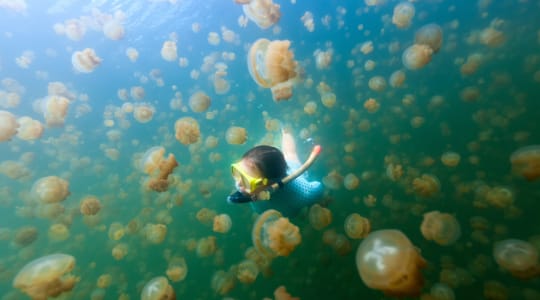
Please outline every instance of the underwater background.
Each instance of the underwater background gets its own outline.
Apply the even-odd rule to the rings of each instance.
[[[388,299],[382,291],[367,287],[359,275],[354,254],[362,240],[349,237],[344,227],[345,219],[354,212],[368,219],[372,230],[397,229],[404,233],[428,264],[421,271],[424,283],[420,293],[427,299],[448,299],[429,291],[438,283],[453,291],[455,299],[540,299],[540,277],[521,279],[499,265],[494,258],[494,244],[511,238],[527,241],[540,252],[540,180],[528,180],[512,166],[511,155],[527,145],[540,156],[540,111],[540,2],[535,0],[489,0],[469,1],[429,0],[409,1],[416,11],[409,24],[401,28],[392,21],[398,1],[277,1],[281,18],[273,25],[263,29],[245,15],[241,4],[230,0],[41,1],[0,0],[0,110],[39,121],[45,129],[37,137],[24,139],[16,135],[0,143],[0,299],[29,299],[12,283],[22,266],[37,258],[56,253],[70,254],[77,261],[71,273],[80,278],[71,291],[60,294],[59,299],[139,299],[144,285],[154,277],[166,275],[171,262],[186,261],[186,278],[169,282],[179,299],[273,299],[275,289],[283,285],[292,296],[304,299]],[[226,197],[235,190],[229,167],[247,150],[260,143],[278,144],[281,127],[287,127],[295,134],[300,160],[307,158],[313,144],[321,144],[323,151],[309,171],[309,178],[325,184],[325,195],[320,204],[332,212],[331,223],[318,230],[308,208],[289,221],[299,228],[301,242],[288,257],[275,257],[249,284],[239,281],[235,272],[253,244],[251,234],[257,217],[248,204],[227,204]],[[274,102],[270,89],[260,87],[248,72],[248,53],[252,44],[259,39],[288,40],[298,68],[291,99]],[[415,31],[432,22],[441,27],[443,35],[441,47],[422,68],[408,69],[401,59],[405,49],[415,43]],[[174,155],[178,162],[166,192],[150,191],[145,183],[149,176],[141,167],[141,158],[155,145]],[[425,238],[420,229],[424,214],[433,211],[452,214],[459,225],[456,240],[444,246]],[[70,183],[68,196],[54,204],[36,201],[35,181],[54,175]],[[175,121],[188,116],[198,121],[200,132],[195,143],[184,144],[175,138]],[[63,97],[70,103],[65,115],[51,122],[45,105],[50,97]],[[99,57],[99,64],[83,70],[72,59],[74,53],[89,48]],[[93,217],[81,213],[81,202],[90,195],[98,198],[102,208]],[[189,98],[200,90],[210,97],[212,104],[201,112],[194,111]],[[213,216],[227,213],[233,224],[225,234],[213,230]],[[227,130],[234,125],[247,131],[247,140],[239,144],[227,139]],[[152,242],[146,225],[161,224],[167,229],[164,239]],[[416,184],[424,173],[435,179],[426,192]],[[172,58],[162,51],[167,40],[177,45]],[[393,84],[390,76],[401,69],[405,82]],[[459,155],[457,163],[443,159],[447,153]],[[133,115],[140,107],[143,117]]]

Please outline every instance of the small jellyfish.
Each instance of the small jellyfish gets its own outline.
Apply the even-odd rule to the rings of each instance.
[[[129,249],[128,245],[124,243],[121,243],[114,246],[111,253],[114,259],[117,260],[121,260],[128,254],[129,250]]]
[[[47,125],[53,127],[59,127],[64,125],[65,119],[69,106],[70,102],[67,98],[62,96],[53,95],[46,97],[40,101],[40,112],[43,113],[44,118]]]
[[[117,222],[113,222],[109,227],[108,235],[111,240],[116,241],[122,239],[125,234],[125,230],[123,225],[121,223]]]
[[[58,253],[41,257],[28,263],[18,272],[13,281],[13,286],[29,296],[33,299],[47,299],[50,297],[56,297],[65,292],[71,291],[75,285],[79,280],[79,278],[70,274],[75,266],[75,258],[70,255]]]
[[[512,153],[510,157],[510,161],[512,166],[512,170],[514,174],[518,174],[529,181],[533,181],[540,178],[540,145],[531,145],[520,148]]]
[[[309,212],[309,221],[312,227],[317,230],[320,230],[328,226],[332,221],[332,212],[328,208],[320,206],[319,204],[315,204],[310,207]]]
[[[440,183],[437,177],[431,174],[422,174],[422,176],[414,179],[412,183],[414,192],[419,196],[425,198],[429,198],[435,196],[440,190]]]
[[[161,244],[164,240],[166,236],[167,232],[167,228],[166,225],[162,224],[157,224],[147,223],[143,229],[144,233],[145,239],[152,244]]]
[[[196,214],[196,219],[203,224],[209,225],[212,224],[214,219],[217,214],[214,210],[212,210],[202,207]]]
[[[396,25],[397,27],[401,29],[407,28],[410,26],[413,16],[414,18],[415,12],[415,8],[412,3],[408,2],[401,2],[394,7],[392,19],[392,23]]]
[[[84,50],[80,51],[75,51],[72,55],[71,61],[73,66],[76,71],[83,73],[90,73],[101,64],[101,58],[99,58],[93,49],[89,48],[85,48]]]
[[[429,46],[421,44],[414,44],[406,48],[402,55],[402,62],[405,67],[410,70],[415,70],[423,68],[427,64],[431,61],[433,50]]]
[[[103,32],[106,37],[111,40],[119,40],[123,38],[125,34],[125,31],[123,25],[117,20],[112,19],[103,24]]]
[[[52,224],[49,228],[48,232],[48,236],[51,241],[63,241],[68,239],[70,234],[69,230],[67,226],[61,223],[55,223],[57,224]]]
[[[207,257],[212,255],[216,252],[217,248],[216,241],[216,237],[212,236],[207,236],[209,237],[202,238],[198,240],[196,247],[196,253],[198,257]]]
[[[491,27],[487,27],[480,32],[479,36],[479,40],[482,44],[493,48],[498,47],[502,45],[506,42],[506,37],[504,33],[496,29]]]
[[[459,153],[448,151],[444,153],[443,153],[441,157],[441,161],[445,166],[450,167],[455,167],[459,164],[461,156],[460,157]]]
[[[39,179],[32,185],[31,193],[36,201],[43,204],[56,203],[63,201],[70,195],[69,186],[69,182],[59,177],[55,176],[47,176]]]
[[[219,214],[221,215],[216,215],[213,220],[213,230],[214,232],[225,233],[229,232],[230,229],[232,225],[232,221],[229,215],[225,214]]]
[[[144,103],[140,103],[142,104],[135,105],[133,111],[133,115],[135,119],[136,120],[140,123],[147,123],[151,121],[154,115],[155,111],[154,107],[152,105]]]
[[[169,283],[166,277],[162,276],[158,276],[153,278],[145,284],[141,293],[141,300],[175,300],[176,298],[175,291]]]
[[[352,173],[347,173],[349,174],[346,174],[343,181],[344,187],[348,190],[353,190],[357,189],[360,184],[360,180],[359,179],[356,175]]]
[[[418,29],[415,34],[415,44],[428,45],[433,51],[433,53],[437,53],[441,47],[443,35],[442,30],[440,26],[434,23],[429,24],[425,25]]]
[[[209,96],[205,93],[201,91],[198,91],[191,96],[189,100],[189,105],[192,111],[197,112],[205,112],[209,107],[211,103],[211,100]]]
[[[263,29],[268,28],[276,23],[280,20],[281,14],[280,9],[280,5],[273,3],[272,0],[253,0],[249,1],[246,1],[242,7],[245,15],[259,27]]]
[[[255,247],[259,253],[271,258],[278,256],[288,256],[301,242],[301,236],[298,227],[291,223],[290,223],[288,218],[284,218],[278,211],[271,209],[260,215],[254,224],[252,232],[252,239]]]
[[[426,266],[426,262],[421,256],[416,248],[404,234],[398,230],[379,230],[371,233],[361,242],[356,253],[356,263],[358,271],[362,280],[368,287],[383,291],[387,296],[406,297],[414,297],[419,296],[424,282],[422,274],[420,270]]]
[[[188,268],[184,258],[182,257],[174,257],[169,263],[166,273],[168,278],[173,282],[177,282],[181,281],[185,279],[188,273]]]
[[[508,239],[495,243],[493,253],[495,260],[499,266],[509,272],[515,277],[523,279],[529,279],[540,275],[540,265],[538,259],[539,258],[538,249],[534,247],[531,243],[522,240],[514,239]]]
[[[363,107],[370,113],[374,113],[378,111],[380,107],[380,106],[379,102],[375,99],[374,98],[370,98],[364,102]]]
[[[101,207],[101,203],[97,197],[90,195],[83,198],[80,203],[80,210],[81,214],[85,215],[95,215],[100,211]]]
[[[349,238],[356,239],[360,239],[366,237],[369,233],[371,229],[371,225],[368,219],[363,217],[357,213],[352,213],[345,219],[344,226],[345,232]]]
[[[181,143],[185,145],[189,145],[195,143],[199,140],[200,136],[200,131],[199,124],[194,118],[190,117],[182,117],[175,122],[175,136],[177,140]]]
[[[108,274],[103,274],[99,276],[97,281],[96,286],[101,289],[105,289],[109,287],[111,285],[112,281],[112,275]]]
[[[402,87],[406,79],[406,75],[404,71],[400,70],[397,70],[392,73],[389,79],[390,86],[395,88],[398,87]]]
[[[385,78],[381,76],[374,76],[368,81],[368,85],[370,89],[377,92],[381,92],[385,90],[387,85]]]
[[[14,236],[12,241],[15,246],[21,247],[25,247],[31,245],[38,237],[38,231],[36,227],[32,226],[23,226],[17,230]]]
[[[39,139],[42,135],[44,131],[44,125],[39,121],[26,116],[24,116],[17,119],[17,122],[20,126],[17,131],[17,137],[23,140],[29,141]],[[0,124],[2,124],[1,115],[0,117]],[[0,128],[0,133],[4,130]],[[6,131],[2,134],[10,133]],[[2,141],[2,137],[0,135],[0,141]]]
[[[172,41],[168,40],[163,43],[161,50],[161,57],[165,60],[171,62],[172,62],[176,61],[177,57],[177,46],[175,41]]]
[[[236,126],[232,126],[227,129],[225,136],[227,143],[233,145],[237,145],[244,144],[247,140],[247,132],[245,128]]]
[[[247,284],[251,283],[255,281],[259,273],[259,268],[257,265],[253,260],[249,259],[246,259],[241,262],[238,265],[236,269],[236,278],[241,282]]]
[[[219,270],[214,273],[212,277],[211,284],[212,290],[221,296],[225,295],[233,289],[235,285],[235,277],[232,271],[227,272],[222,270]]]
[[[445,213],[441,213],[438,211],[430,211],[432,212],[425,213],[420,229],[423,236],[428,240],[432,240],[438,244],[444,246],[452,245],[458,240],[461,235],[461,228],[459,223],[456,218],[452,215]]]
[[[136,62],[139,56],[139,53],[137,49],[130,47],[126,49],[126,55],[129,59],[132,62]]]

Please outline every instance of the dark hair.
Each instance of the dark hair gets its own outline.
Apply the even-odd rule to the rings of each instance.
[[[261,172],[265,178],[272,179],[281,179],[287,175],[287,164],[283,154],[278,148],[266,145],[259,145],[248,150],[242,157],[244,159],[248,159],[252,161],[255,165]]]

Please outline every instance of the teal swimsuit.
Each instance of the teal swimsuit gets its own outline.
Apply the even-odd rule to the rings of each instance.
[[[276,191],[271,194],[271,200],[262,200],[251,202],[252,209],[257,213],[261,213],[269,209],[274,209],[280,212],[285,217],[291,218],[296,216],[303,207],[308,207],[318,202],[322,198],[324,189],[323,185],[318,181],[307,181],[307,172],[302,174]],[[301,165],[294,164],[288,164],[291,173]]]

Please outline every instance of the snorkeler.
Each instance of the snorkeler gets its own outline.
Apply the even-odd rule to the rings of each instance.
[[[294,139],[288,131],[282,129],[282,150],[268,145],[259,145],[249,150],[243,155],[241,160],[231,165],[232,173],[236,185],[237,191],[226,198],[229,203],[250,203],[254,211],[261,213],[269,209],[279,210],[284,217],[295,217],[303,207],[308,207],[320,200],[323,194],[323,185],[317,181],[308,181],[306,171],[315,160],[321,150],[320,145],[315,145],[309,157],[304,164],[301,163],[296,152],[296,147]]]

